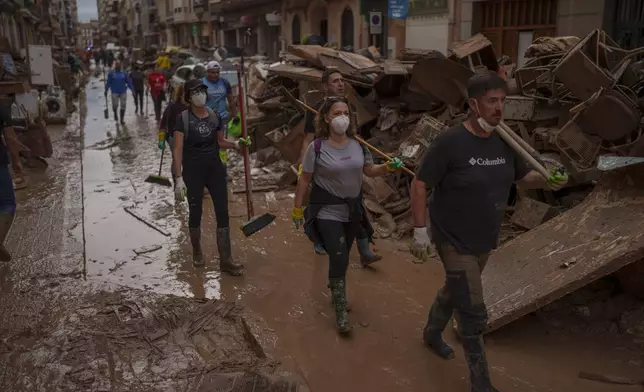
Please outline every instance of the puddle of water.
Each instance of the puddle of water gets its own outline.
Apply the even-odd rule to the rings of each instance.
[[[102,127],[97,127],[93,118],[102,118],[104,106],[102,85],[97,89],[87,89],[88,110],[84,140],[86,146],[108,146],[103,149],[86,149],[83,154],[83,174],[87,279],[107,282],[169,294],[213,298],[220,298],[219,272],[214,269],[216,264],[211,261],[203,271],[197,271],[191,264],[190,246],[187,238],[185,225],[187,210],[183,205],[175,210],[172,189],[145,183],[147,175],[158,170],[158,151],[155,147],[152,124],[143,118],[134,116],[134,103],[129,95],[125,127],[116,127],[113,121],[101,121]],[[160,229],[166,236],[125,211],[126,206],[141,219]],[[212,244],[204,238],[204,253],[214,255]],[[137,255],[136,251],[159,246],[157,250]],[[111,143],[108,134],[112,136],[116,143]],[[169,170],[169,161],[164,172]]]

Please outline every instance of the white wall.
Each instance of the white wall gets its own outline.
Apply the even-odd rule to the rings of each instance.
[[[449,15],[446,13],[436,15],[418,16],[408,17],[406,25],[406,47],[416,49],[429,49],[438,50],[446,54],[449,42]]]

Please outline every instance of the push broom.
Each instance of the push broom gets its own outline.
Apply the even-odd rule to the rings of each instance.
[[[259,216],[254,217],[254,211],[252,197],[252,186],[250,164],[249,150],[247,146],[242,146],[244,167],[246,195],[247,205],[248,221],[243,224],[241,228],[245,236],[248,237],[264,228],[274,221],[276,217],[269,213],[265,213]],[[238,89],[239,99],[239,107],[241,120],[242,138],[248,138],[245,108],[245,98],[242,80],[243,65],[243,56],[241,66],[237,70]]]
[[[164,155],[165,149],[163,149],[162,152],[159,169],[158,174],[152,174],[147,177],[145,181],[146,182],[160,185],[168,187],[171,187],[172,185],[171,181],[168,178],[161,175]]]

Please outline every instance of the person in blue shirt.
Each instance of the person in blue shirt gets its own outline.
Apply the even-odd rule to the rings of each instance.
[[[114,64],[114,70],[109,73],[105,87],[105,97],[111,89],[112,97],[112,105],[115,121],[118,121],[117,112],[120,103],[120,123],[124,125],[124,116],[126,108],[127,94],[128,87],[134,94],[134,89],[131,81],[127,73],[122,70],[120,61],[116,61]]]
[[[224,136],[228,137],[228,120],[238,116],[237,105],[234,98],[232,88],[229,82],[225,79],[220,77],[221,65],[216,61],[209,61],[206,66],[207,75],[201,81],[207,88],[207,106],[221,117],[224,128]],[[220,151],[220,158],[225,167],[227,163],[227,151]]]

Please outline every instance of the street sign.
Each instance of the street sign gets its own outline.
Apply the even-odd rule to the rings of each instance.
[[[196,37],[200,35],[200,24],[193,23],[192,25],[191,23],[191,35],[194,37]]]
[[[382,13],[378,11],[372,11],[369,13],[370,17],[370,34],[373,35],[377,35],[382,34]]]
[[[389,19],[398,19],[405,20],[408,18],[409,4],[409,0],[388,0],[388,15]]]

